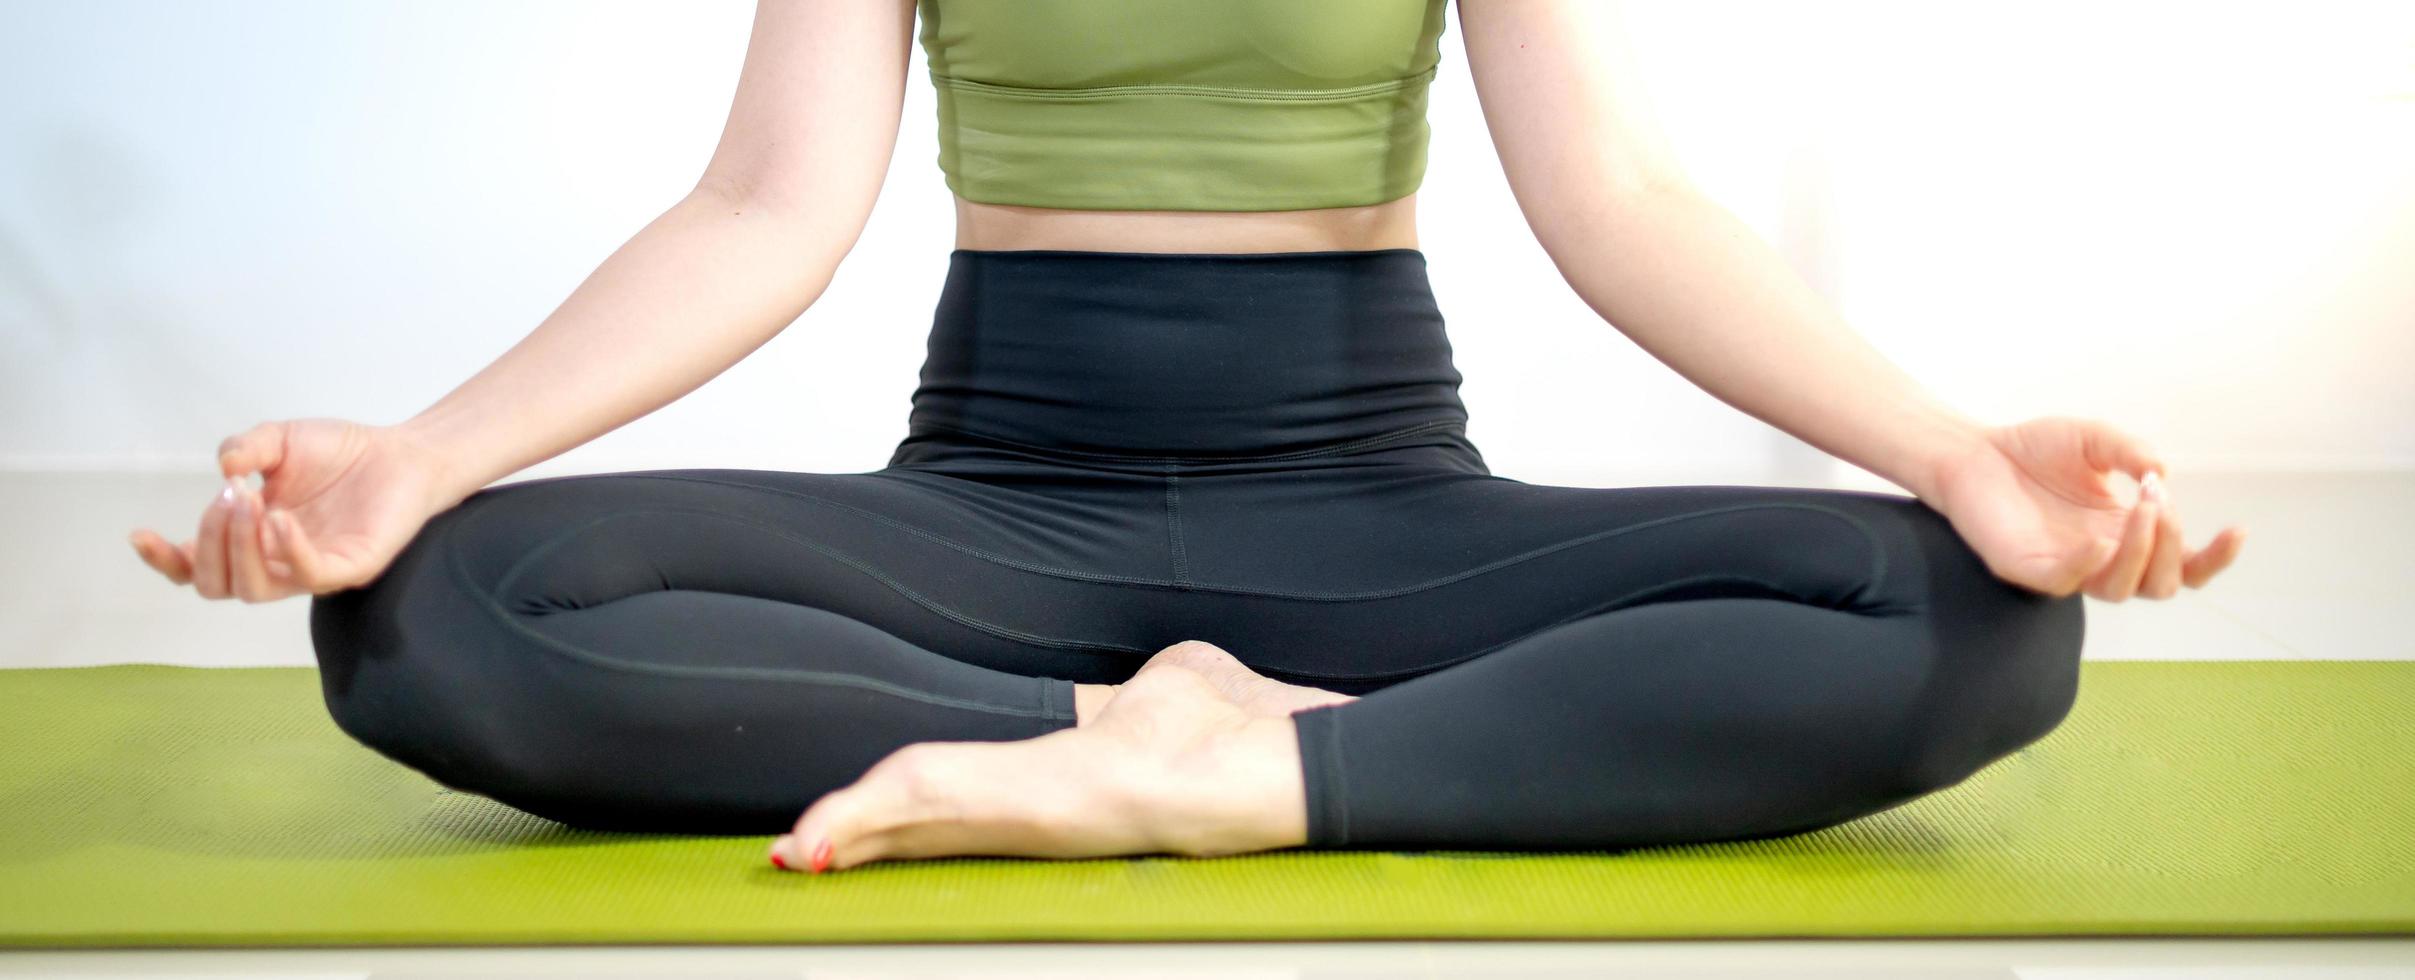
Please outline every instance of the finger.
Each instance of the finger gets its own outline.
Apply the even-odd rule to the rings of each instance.
[[[271,582],[275,583],[281,594],[292,594],[301,591],[294,581],[294,571],[274,517],[276,513],[263,506],[259,520],[262,562],[267,571]]]
[[[289,564],[291,570],[287,578],[290,583],[315,593],[322,590],[327,573],[325,562],[316,545],[292,517],[290,512],[280,508],[273,508],[266,512],[265,521],[281,558]]]
[[[227,531],[236,494],[235,482],[230,479],[225,484],[216,500],[206,509],[200,525],[195,557],[194,586],[204,598],[220,599],[229,597],[229,576],[226,551]]]
[[[2217,535],[2215,539],[2185,562],[2183,568],[2183,582],[2192,588],[2200,588],[2215,575],[2229,566],[2243,545],[2246,529],[2242,526],[2232,526]]]
[[[2135,591],[2138,581],[2152,555],[2153,538],[2160,509],[2153,500],[2143,500],[2132,509],[2119,550],[2111,563],[2096,576],[2088,593],[2105,601],[2114,602],[2126,601]]]
[[[305,593],[294,581],[292,565],[286,556],[286,550],[263,497],[255,497],[256,519],[259,529],[260,559],[270,590],[270,599]]]
[[[261,423],[246,431],[224,439],[218,449],[218,460],[223,476],[236,477],[249,473],[270,471],[282,463],[285,452],[286,423],[280,421]]]
[[[2118,469],[2141,479],[2148,473],[2164,474],[2166,468],[2161,459],[2140,440],[2107,423],[2096,420],[2086,420],[2081,427],[2083,457],[2098,471]]]
[[[314,593],[325,593],[360,584],[353,580],[356,569],[342,555],[329,553],[305,530],[289,511],[280,508],[270,511],[269,516],[283,556],[293,569],[287,580],[298,587]]]
[[[2176,515],[2167,504],[2158,502],[2160,514],[2153,554],[2139,585],[2138,594],[2151,599],[2167,599],[2177,594],[2180,587],[2182,564],[2186,552],[2184,531]]]
[[[172,547],[163,548],[153,543],[154,534],[146,529],[138,529],[129,533],[126,539],[129,545],[146,565],[172,581],[176,578],[173,567],[164,556]]]
[[[229,587],[235,596],[247,602],[263,602],[279,597],[263,563],[259,523],[260,504],[257,491],[245,486],[239,492],[229,520],[228,543]]]
[[[183,551],[150,529],[138,529],[129,539],[139,556],[149,565],[179,586],[191,583],[191,563]]]
[[[2116,552],[2120,541],[2111,539],[2096,539],[2089,547],[2045,577],[2046,586],[2042,590],[2045,594],[2056,597],[2068,596],[2078,591],[2089,578],[2103,568]]]

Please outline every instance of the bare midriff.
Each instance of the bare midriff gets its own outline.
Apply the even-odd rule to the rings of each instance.
[[[1044,249],[1095,251],[1224,253],[1365,250],[1418,247],[1415,224],[1414,193],[1380,204],[1291,211],[1128,211],[1063,209],[979,203],[956,196],[956,248],[987,251]]]

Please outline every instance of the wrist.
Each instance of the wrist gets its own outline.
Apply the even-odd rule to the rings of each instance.
[[[1954,418],[1941,424],[1910,453],[1900,482],[1919,499],[1933,507],[1941,509],[1956,474],[1964,469],[1974,454],[1992,450],[1992,444],[1986,435],[1987,427],[1968,419]]]
[[[478,478],[466,459],[461,447],[447,440],[426,421],[425,415],[405,422],[385,427],[385,434],[407,457],[416,461],[424,479],[423,489],[427,512],[432,515],[450,508],[481,488],[487,481]]]

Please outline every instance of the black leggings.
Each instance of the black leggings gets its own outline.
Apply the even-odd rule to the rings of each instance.
[[[913,741],[1025,739],[1074,725],[1073,684],[1122,682],[1152,653],[1186,638],[1215,642],[1264,675],[1364,697],[1295,714],[1313,847],[1591,848],[1777,836],[1833,825],[1957,783],[2057,727],[2076,698],[2083,622],[2080,597],[2047,597],[1996,579],[1939,514],[1908,495],[1719,485],[1578,489],[1493,476],[1467,437],[1457,371],[1417,249],[1249,254],[954,250],[905,437],[884,469],[849,474],[688,468],[559,477],[491,486],[436,516],[376,582],[314,599],[310,622],[331,715],[350,736],[444,784],[578,827],[720,834],[784,833],[807,805]],[[1571,454],[1617,452],[1609,418]]]

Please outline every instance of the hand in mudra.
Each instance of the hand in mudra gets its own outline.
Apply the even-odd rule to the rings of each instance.
[[[456,503],[442,492],[441,457],[399,430],[332,419],[304,419],[264,423],[222,442],[217,456],[226,484],[202,515],[196,538],[177,545],[150,529],[138,529],[128,538],[142,559],[177,585],[190,584],[204,598],[263,602],[301,593],[328,593],[374,581],[431,516]],[[243,484],[243,476],[261,472],[264,484],[256,489]]]
[[[2108,602],[2137,596],[2171,598],[2182,585],[2198,589],[2234,560],[2244,539],[2244,527],[2226,527],[2201,549],[2186,551],[2180,519],[2163,484],[2164,464],[2141,442],[2102,421],[2047,416],[2014,425],[1986,428],[1983,444],[1946,464],[1938,473],[1932,507],[1942,513],[1999,578],[2047,595],[2064,596],[2080,591]],[[2107,476],[2119,473],[2137,489],[2119,494]]]

